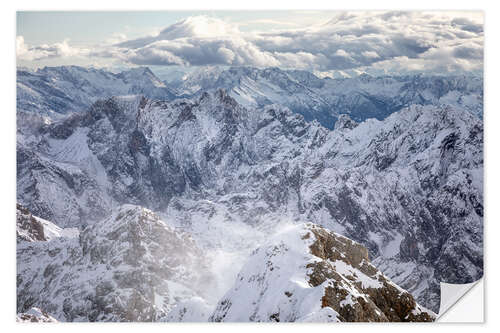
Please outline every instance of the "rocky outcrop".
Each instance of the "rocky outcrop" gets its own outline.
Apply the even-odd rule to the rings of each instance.
[[[348,130],[352,129],[358,125],[358,123],[357,123],[350,118],[349,115],[345,114],[341,114],[335,123],[334,130],[346,129]]]
[[[17,314],[16,319],[17,322],[25,322],[46,323],[50,323],[57,322],[57,320],[46,312],[38,308],[34,307],[32,308],[26,312]]]
[[[434,321],[435,313],[420,306],[410,294],[395,284],[370,263],[367,249],[358,243],[313,224],[303,224],[289,227],[277,235],[265,245],[255,250],[240,272],[234,285],[219,302],[209,320],[216,321],[267,321],[282,322],[305,321],[333,321],[346,322],[375,321],[379,322],[396,321]]]
[[[16,203],[16,236],[17,242],[23,241],[27,241],[31,242],[36,241],[46,241],[44,233],[44,228],[41,222],[33,217],[29,210],[21,205]]]
[[[393,322],[406,321],[433,321],[435,316],[431,311],[426,310],[417,304],[412,295],[392,282],[370,263],[368,251],[365,247],[349,239],[313,225],[309,228],[315,240],[310,247],[311,253],[322,260],[305,266],[311,270],[309,283],[313,286],[318,286],[328,281],[328,285],[325,289],[325,294],[322,299],[322,307],[328,306],[339,312],[339,321],[389,321]],[[346,279],[351,282],[350,287],[366,297],[360,296],[354,297],[348,294],[345,287]],[[370,281],[377,281],[378,285],[370,285]],[[307,239],[311,235],[307,233],[303,237]],[[347,263],[347,269],[343,265]],[[348,297],[350,301],[346,301]]]

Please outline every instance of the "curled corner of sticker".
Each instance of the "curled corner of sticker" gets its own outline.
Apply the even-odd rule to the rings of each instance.
[[[474,282],[466,284],[453,284],[441,282],[440,285],[441,295],[440,306],[440,310],[436,320],[440,322],[484,322],[483,310],[484,290],[483,279],[480,279]]]

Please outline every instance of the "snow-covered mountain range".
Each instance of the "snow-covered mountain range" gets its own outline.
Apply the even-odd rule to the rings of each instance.
[[[18,312],[25,312],[36,306],[60,320],[222,320],[231,312],[230,320],[270,320],[277,307],[286,311],[272,318],[283,320],[403,320],[426,313],[415,301],[437,313],[439,305],[439,282],[466,283],[482,277],[483,160],[482,83],[481,79],[421,77],[372,78],[364,76],[341,80],[319,79],[308,72],[242,68],[194,72],[173,88],[151,77],[146,70],[129,72],[149,79],[143,82],[122,73],[108,76],[114,80],[136,83],[138,95],[129,86],[102,100],[90,93],[78,110],[64,109],[68,115],[54,117],[39,105],[44,105],[39,98],[31,110],[22,103],[18,103],[17,200],[22,206],[18,216]],[[321,261],[337,274],[290,296],[280,294],[275,303],[237,311],[220,303],[238,296],[251,276],[272,274],[261,257],[276,243],[302,234],[305,228],[318,230],[340,240],[336,233],[360,243],[366,250],[367,272],[354,262],[334,263],[301,244],[299,256]],[[405,316],[389,314],[372,292],[348,277],[360,270],[373,283],[387,281],[393,290],[407,289]],[[323,303],[315,296],[326,293],[326,284],[343,280],[344,303]],[[362,90],[364,95],[387,101],[367,111],[354,105],[367,105],[353,97]],[[115,299],[141,303],[141,317],[135,317]],[[64,299],[77,290],[87,302],[67,304],[64,311]],[[157,251],[178,253],[172,246],[182,248],[186,257],[162,257]],[[283,279],[306,272],[301,261],[292,272],[287,271]],[[194,270],[193,259],[199,253],[207,268]],[[81,287],[87,283],[102,285],[106,293]],[[177,245],[164,244],[160,237],[180,239]],[[295,230],[284,239],[272,238],[284,230]],[[129,252],[139,253],[136,262],[126,264]],[[292,252],[280,251],[281,256],[297,255],[298,248],[291,244]],[[60,236],[47,239],[45,226]],[[300,305],[311,305],[311,312],[299,312]],[[63,87],[62,79],[55,79],[52,86]],[[306,221],[322,227],[300,227]],[[105,71],[87,70],[94,75],[104,75]],[[50,121],[37,121],[39,115],[48,116]],[[325,102],[328,108],[307,103]],[[357,311],[368,303],[368,313]],[[146,280],[154,292],[137,279]],[[391,302],[403,295],[398,290]],[[139,294],[127,292],[128,288],[139,290]],[[257,91],[267,98],[259,101]],[[152,91],[148,82],[157,82]],[[48,94],[42,100],[53,101]],[[345,310],[348,302],[353,310]]]
[[[303,115],[307,121],[315,119],[328,128],[332,128],[340,114],[349,114],[356,122],[370,118],[383,119],[392,113],[413,104],[428,105],[449,105],[456,109],[460,108],[481,116],[483,107],[483,92],[482,79],[477,77],[453,76],[389,76],[375,77],[365,74],[356,77],[339,79],[319,78],[310,72],[302,70],[284,70],[277,68],[232,67],[224,70],[216,67],[190,72],[174,86],[178,94],[190,95],[223,88],[242,105],[254,107],[277,103],[288,107],[293,111]]]
[[[272,104],[278,104],[286,106],[295,112],[303,115],[306,121],[317,120],[325,127],[332,128],[339,115],[348,113],[355,121],[362,121],[369,118],[384,119],[392,113],[413,104],[428,105],[448,105],[456,109],[463,109],[481,117],[483,106],[483,87],[482,78],[461,76],[387,76],[375,77],[365,74],[356,77],[339,79],[319,78],[310,72],[302,70],[284,70],[276,68],[232,67],[228,68],[214,67],[202,67],[197,70],[188,72],[180,79],[176,78],[162,81],[149,68],[141,67],[117,73],[113,73],[102,69],[91,69],[75,66],[61,66],[59,67],[47,67],[34,71],[26,69],[18,69],[17,82],[17,91],[18,113],[41,114],[51,119],[69,113],[85,110],[99,98],[132,94],[141,94],[149,98],[164,100],[171,100],[175,98],[199,96],[204,92],[224,89],[240,104],[247,107],[260,107]]]
[[[253,252],[235,280],[235,285],[214,305],[208,303],[210,290],[214,283],[214,276],[208,268],[210,261],[187,234],[173,230],[155,214],[139,206],[123,205],[113,212],[111,217],[83,229],[81,233],[60,229],[56,235],[53,231],[54,225],[46,220],[37,232],[20,221],[41,221],[25,208],[18,205],[18,233],[28,237],[19,238],[17,251],[18,271],[17,320],[23,322],[90,321],[177,321],[181,322],[222,321],[326,322],[357,321],[434,321],[435,314],[417,304],[411,295],[388,279],[369,262],[367,249],[349,239],[312,224],[301,224],[285,227],[264,245]],[[51,233],[53,237],[39,238],[45,232]]]
[[[97,69],[74,66],[61,66],[57,67],[45,67],[41,69],[33,70],[22,68],[17,69],[17,113],[35,114],[47,117],[48,119],[57,118],[68,113],[84,111],[94,102],[101,98],[132,94],[143,94],[152,98],[169,99],[174,96],[173,92],[147,68],[143,67],[131,69],[117,74],[101,69]]]

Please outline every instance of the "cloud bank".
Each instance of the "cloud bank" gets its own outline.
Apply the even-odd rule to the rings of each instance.
[[[189,17],[165,28],[157,35],[97,46],[93,50],[71,47],[66,41],[52,45],[27,46],[20,35],[17,40],[18,59],[37,61],[45,58],[66,57],[82,57],[112,59],[119,63],[131,65],[169,65],[190,66],[223,65],[296,68],[322,73],[354,71],[396,72],[401,73],[415,71],[439,73],[472,72],[482,72],[484,35],[482,20],[473,20],[459,13],[454,15],[444,12],[359,12],[347,13],[337,14],[328,22],[310,27],[267,31],[241,32],[238,26],[219,19],[205,16]]]
[[[50,58],[62,58],[80,56],[85,56],[90,52],[86,49],[78,48],[73,47],[69,45],[69,40],[65,40],[59,43],[55,43],[51,45],[45,44],[40,45],[36,46],[30,46],[24,42],[24,36],[16,36],[16,50],[17,58],[24,60],[33,61],[45,59]]]

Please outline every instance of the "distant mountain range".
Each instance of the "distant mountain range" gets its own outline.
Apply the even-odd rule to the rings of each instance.
[[[26,69],[17,69],[17,108],[18,112],[34,113],[56,119],[69,113],[85,111],[92,103],[101,98],[133,94],[143,94],[152,98],[171,99],[175,96],[171,90],[147,68],[136,68],[116,74],[111,72],[100,69],[87,68],[76,66],[63,66],[59,67],[46,67],[33,71]]]
[[[333,128],[335,122],[340,114],[348,114],[356,121],[362,121],[369,118],[383,119],[392,113],[413,104],[428,105],[447,105],[482,116],[483,102],[482,78],[459,76],[389,76],[375,77],[365,74],[352,78],[339,79],[319,78],[309,72],[301,70],[283,70],[276,68],[233,67],[226,69],[215,67],[209,67],[190,72],[179,79],[177,73],[175,79],[170,82],[162,82],[149,68],[136,68],[116,74],[103,70],[91,69],[75,66],[63,66],[59,67],[47,67],[34,71],[19,68],[17,78],[17,91],[18,111],[27,112],[34,112],[52,117],[84,110],[99,98],[133,94],[141,94],[151,99],[170,100],[177,98],[198,96],[204,92],[223,88],[244,107],[260,107],[272,104],[278,104],[289,107],[293,111],[303,115],[306,121],[317,120],[326,128]]]

